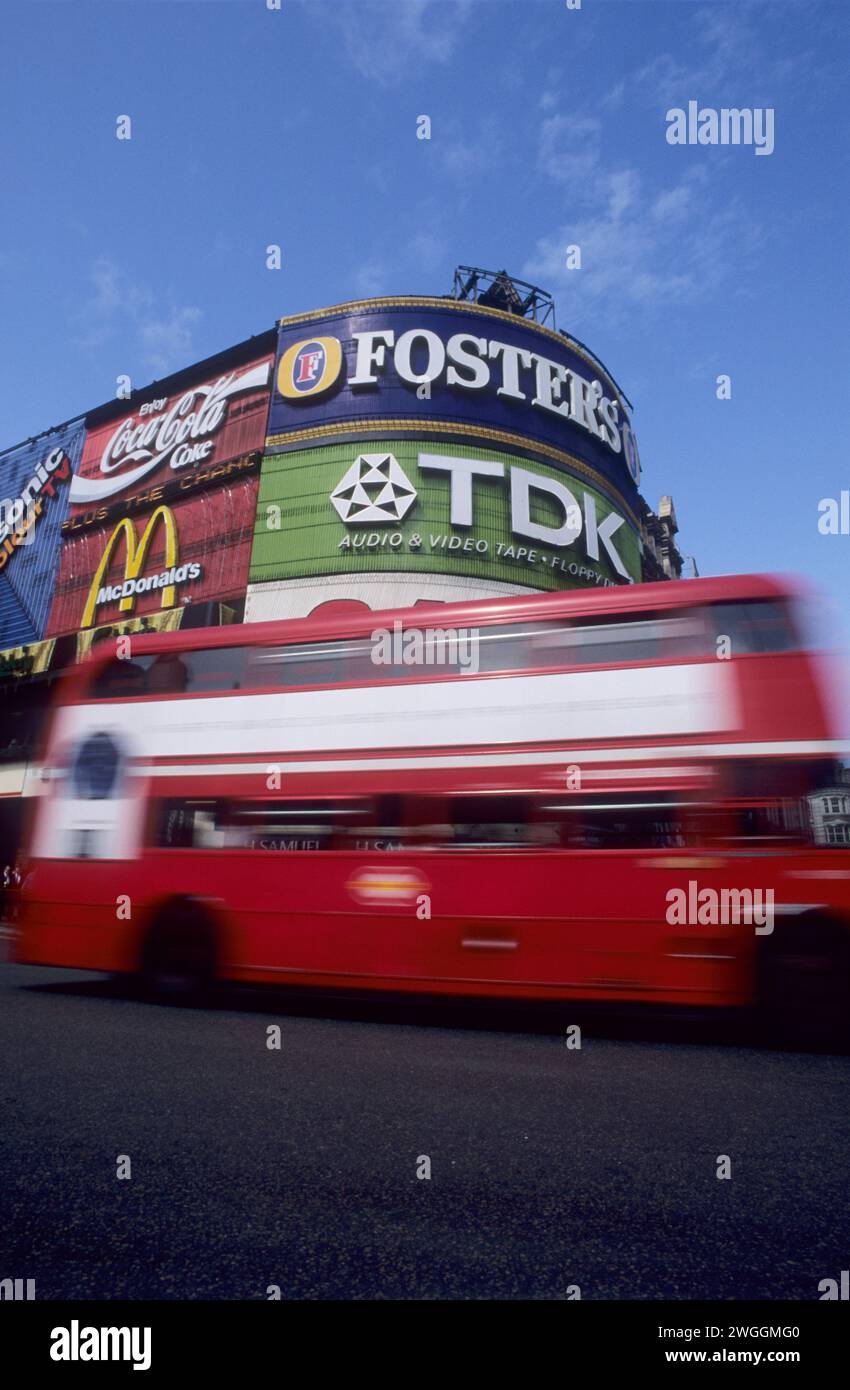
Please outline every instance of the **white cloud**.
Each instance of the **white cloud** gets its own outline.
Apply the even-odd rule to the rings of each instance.
[[[597,119],[585,116],[557,114],[542,120],[539,135],[538,162],[539,169],[553,179],[578,185],[584,184],[599,161],[601,125]]]
[[[129,284],[116,264],[107,257],[101,256],[92,264],[90,274],[94,292],[86,307],[86,311],[95,319],[106,320],[113,314],[123,310],[137,316],[152,301],[150,292],[141,287]]]
[[[690,100],[723,101],[722,93],[733,91],[740,106],[749,90],[756,105],[783,80],[802,81],[810,59],[798,41],[793,59],[778,59],[759,42],[760,10],[744,1],[733,9],[730,5],[697,7],[681,20],[691,37],[685,60],[663,51],[604,93],[596,104],[574,114],[553,110],[547,100],[539,129],[538,169],[554,183],[566,185],[572,217],[539,238],[521,273],[560,292],[573,325],[586,317],[613,323],[636,311],[647,318],[671,304],[700,301],[736,276],[730,294],[747,294],[746,264],[769,234],[746,210],[744,200],[719,193],[722,162],[670,166],[670,174],[658,177],[664,160],[650,161],[641,175],[636,168],[605,165],[604,146],[607,122],[622,120],[622,110],[637,104],[658,110],[658,151],[663,157],[666,109]],[[575,244],[581,248],[582,268],[567,270],[566,247]]]
[[[413,236],[409,244],[409,250],[410,256],[415,266],[426,271],[433,271],[446,266],[449,253],[449,248],[445,237],[430,231],[420,231]]]
[[[382,295],[388,292],[388,271],[385,263],[377,258],[371,258],[359,266],[354,273],[352,279],[353,290],[357,297],[373,297]]]
[[[654,107],[682,107],[688,100],[695,99],[711,104],[723,104],[725,94],[735,98],[733,105],[757,105],[763,102],[763,93],[792,77],[801,80],[812,74],[813,58],[800,42],[800,21],[794,7],[771,6],[771,31],[776,34],[779,26],[785,26],[788,47],[794,56],[776,57],[775,44],[768,49],[763,42],[764,3],[741,1],[733,7],[729,4],[698,6],[693,11],[689,44],[692,60],[683,63],[668,52],[662,53],[636,71],[627,82],[626,90],[643,102]]]
[[[140,337],[145,349],[145,360],[154,372],[166,374],[176,366],[192,361],[192,326],[203,317],[200,309],[193,307],[171,308],[163,318],[143,318],[139,326]]]
[[[625,90],[625,81],[619,81],[600,99],[600,107],[607,108],[616,109],[622,106]]]
[[[625,169],[607,176],[596,205],[584,215],[540,239],[521,272],[531,280],[562,292],[561,302],[577,332],[583,319],[616,324],[637,310],[649,317],[674,303],[696,302],[714,293],[733,266],[756,250],[762,236],[761,229],[750,221],[738,202],[715,203],[703,178],[687,172],[679,182],[651,196],[636,169]],[[582,269],[566,268],[566,246],[576,244],[581,248]]]
[[[612,220],[619,222],[624,212],[637,203],[640,187],[640,179],[636,170],[626,169],[610,175],[608,181],[608,210]]]
[[[474,0],[344,0],[333,6],[307,6],[326,30],[329,26],[341,35],[347,57],[362,74],[381,86],[409,78],[411,72],[431,63],[444,64],[454,53],[462,28],[472,11]]]
[[[430,141],[422,144],[423,153],[429,155],[444,173],[457,182],[466,185],[474,179],[494,168],[499,157],[504,157],[503,140],[498,120],[495,116],[485,115],[466,125],[453,118],[442,117],[433,122]]]
[[[108,256],[101,256],[92,263],[90,270],[90,294],[72,316],[76,328],[74,345],[83,350],[99,349],[113,340],[124,358],[137,353],[144,366],[154,374],[163,375],[187,364],[194,355],[192,328],[202,317],[202,312],[197,306],[177,306],[161,293],[156,294],[147,286],[132,282],[119,265]],[[117,366],[116,371],[127,369]]]
[[[491,162],[488,151],[481,145],[462,139],[449,139],[440,146],[439,153],[440,161],[445,172],[462,182],[466,182],[487,170]]]
[[[674,222],[679,222],[686,218],[692,206],[693,192],[692,183],[684,182],[663,192],[656,197],[650,208],[650,215],[653,221],[670,225]]]

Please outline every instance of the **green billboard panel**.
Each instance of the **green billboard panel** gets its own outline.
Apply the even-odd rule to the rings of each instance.
[[[267,452],[262,468],[250,572],[251,584],[323,575],[386,572],[427,572],[512,583],[543,591],[638,581],[640,570],[640,545],[633,519],[579,473],[503,452],[424,440],[402,439],[312,448],[286,453]]]

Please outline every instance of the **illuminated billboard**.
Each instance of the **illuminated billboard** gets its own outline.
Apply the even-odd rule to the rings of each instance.
[[[138,499],[136,506],[126,503],[105,525],[69,518],[49,626],[51,636],[147,616],[207,600],[245,594],[256,507],[259,456],[255,454],[222,466],[219,486],[211,486],[203,479],[195,479],[194,487],[160,499]]]
[[[262,448],[265,438],[272,359],[268,356],[193,382],[170,391],[151,388],[146,394],[151,398],[124,411],[115,405],[104,419],[90,427],[80,465],[70,491],[71,518],[86,514],[107,518],[106,509],[143,493],[154,501],[158,490],[175,481],[192,480],[203,474],[213,479],[213,470],[226,461]]]
[[[578,473],[569,477],[562,468],[495,449],[463,447],[443,441],[387,437],[379,442],[347,443],[280,453],[268,452],[263,462],[250,573],[251,586],[325,575],[342,576],[341,593],[349,576],[380,572],[435,574],[545,590],[635,582],[640,576],[640,548],[637,519],[628,507]]]
[[[59,558],[62,526],[66,517],[73,478],[80,461],[86,427],[80,421],[52,431],[7,452],[0,461],[2,480],[0,487],[0,650],[7,650],[38,642],[44,637]]]
[[[484,440],[531,448],[556,466],[578,460],[625,497],[635,499],[640,470],[636,443],[622,395],[599,361],[564,334],[503,311],[449,299],[397,298],[350,304],[281,320],[269,422],[270,445],[288,448],[369,433],[376,437],[412,432],[477,444]]]
[[[163,625],[168,614],[217,599],[244,599],[255,514],[259,467],[266,431],[273,358],[270,352],[251,356],[251,345],[237,355],[228,354],[157,384],[127,405],[116,401],[92,414],[79,468],[71,486],[58,575],[48,623],[48,635],[85,634],[109,624]]]

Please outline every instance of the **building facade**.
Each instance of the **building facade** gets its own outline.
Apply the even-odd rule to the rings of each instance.
[[[850,768],[836,764],[834,782],[821,788],[807,798],[808,813],[811,829],[812,842],[819,846],[850,846]]]
[[[640,465],[627,409],[618,387],[594,358],[560,333],[497,308],[448,299],[400,297],[347,304],[281,321],[246,605],[246,621],[305,616],[319,603],[355,602],[370,608],[636,582],[643,578],[644,510],[638,489]]]
[[[20,796],[52,684],[99,639],[139,631],[296,617],[354,606],[377,610],[431,602],[676,579],[683,573],[672,497],[664,496],[656,514],[641,494],[641,465],[628,400],[609,372],[587,346],[554,328],[550,297],[505,275],[460,269],[452,295],[368,299],[298,314],[238,345],[0,453],[0,834],[12,799]]]

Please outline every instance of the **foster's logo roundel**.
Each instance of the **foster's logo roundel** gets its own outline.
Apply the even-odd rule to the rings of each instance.
[[[281,357],[278,368],[277,383],[280,394],[288,400],[296,400],[316,395],[327,390],[337,382],[342,368],[342,349],[340,341],[334,337],[319,337],[292,344]]]

